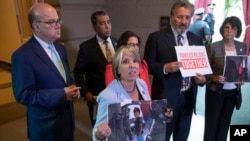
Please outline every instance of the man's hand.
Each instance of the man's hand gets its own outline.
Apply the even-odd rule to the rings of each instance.
[[[213,81],[217,83],[223,83],[225,78],[224,77],[223,75],[217,75],[213,77]]]
[[[179,68],[183,65],[181,64],[183,63],[179,62],[175,61],[177,62],[172,62],[165,64],[164,63],[164,68],[166,73],[179,71]]]
[[[74,85],[70,85],[72,86],[65,87],[64,90],[66,94],[67,100],[72,100],[80,98],[80,90],[79,92],[80,88],[81,87],[77,87]]]
[[[196,76],[194,76],[195,83],[198,84],[204,84],[206,81],[206,77],[203,75],[199,73],[196,73]]]
[[[88,105],[96,105],[97,104],[95,96],[93,96],[93,94],[89,92],[85,95],[85,99]]]

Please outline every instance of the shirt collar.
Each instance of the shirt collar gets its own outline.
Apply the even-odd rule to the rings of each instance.
[[[183,45],[188,45],[187,35],[187,31],[181,34],[183,38],[182,41],[183,39]],[[177,41],[177,37],[179,33],[172,27],[174,26],[171,26],[171,28],[173,32],[175,38]]]
[[[46,49],[49,45],[49,44],[44,41],[34,34],[33,36],[35,37],[35,38],[39,43],[42,47]]]
[[[96,35],[97,40],[99,44],[102,44],[104,41],[105,40],[100,37],[101,36]],[[111,40],[109,36],[106,40],[107,41],[110,43],[111,43]]]

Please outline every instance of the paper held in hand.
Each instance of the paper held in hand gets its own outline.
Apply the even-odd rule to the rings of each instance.
[[[108,105],[108,112],[107,110],[108,116],[109,126],[111,129],[112,133],[107,139],[107,141],[136,141],[139,137],[143,141],[160,141],[165,140],[166,126],[167,123],[171,122],[173,115],[174,110],[170,107],[168,107],[167,99],[160,99],[162,100],[142,101],[125,101],[118,103],[113,103]]]
[[[203,75],[210,74],[212,74],[212,72],[208,58],[205,46],[175,46],[175,48],[177,56],[177,60],[180,62],[182,62],[182,67],[180,67],[180,71],[182,75],[182,77],[187,77],[196,76],[197,73],[199,73]]]
[[[225,56],[224,70],[223,74],[224,78],[224,82],[232,82],[236,83],[241,81],[246,82],[250,82],[249,73],[250,75],[250,69],[249,71],[250,63],[250,57],[246,55],[238,55],[234,56]]]

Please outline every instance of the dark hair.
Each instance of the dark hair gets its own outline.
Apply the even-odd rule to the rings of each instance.
[[[119,39],[117,43],[117,47],[119,48],[121,46],[126,46],[129,38],[132,37],[136,37],[138,40],[139,46],[141,42],[140,39],[140,37],[138,35],[131,31],[126,31],[123,33],[122,34]]]
[[[222,24],[220,28],[220,33],[222,36],[223,38],[224,36],[224,31],[223,33],[224,27],[227,25],[225,24],[230,24],[233,28],[237,28],[237,33],[235,37],[238,38],[239,38],[242,32],[242,24],[239,18],[235,16],[230,16],[232,17],[227,17]]]
[[[97,17],[100,16],[108,15],[108,13],[104,11],[98,11],[94,12],[91,16],[91,21],[92,25],[96,25],[97,21]]]
[[[171,8],[170,15],[173,16],[176,9],[180,7],[190,8],[192,11],[192,17],[194,13],[194,5],[192,4],[187,0],[177,0],[173,5]]]
[[[139,112],[140,114],[140,109],[137,107],[135,107],[133,111],[135,114],[135,112]]]

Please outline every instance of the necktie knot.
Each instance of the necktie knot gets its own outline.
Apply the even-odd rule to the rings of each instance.
[[[183,46],[182,41],[184,37],[180,34],[178,34],[177,37],[177,42],[178,46],[182,46],[182,44]]]
[[[48,47],[51,51],[51,53],[55,51],[56,51],[55,47],[51,44],[50,43]]]
[[[102,42],[106,45],[108,45],[109,42],[106,40],[105,40]]]

